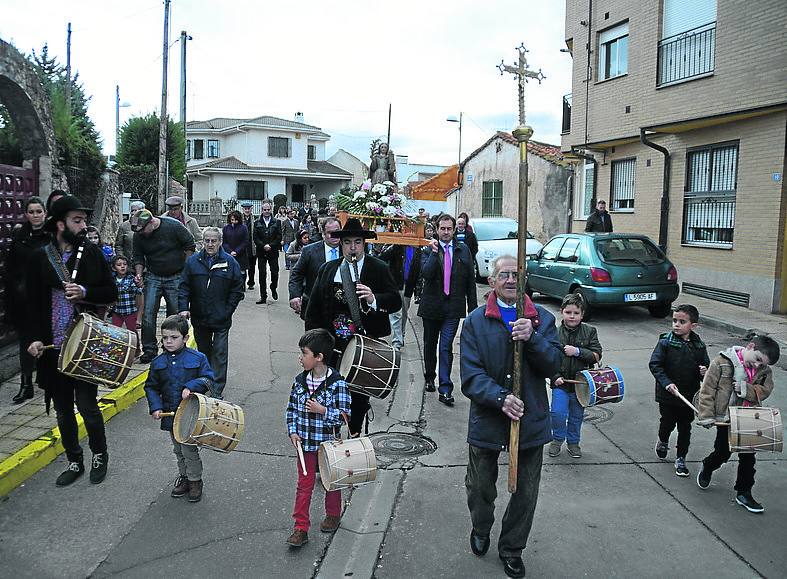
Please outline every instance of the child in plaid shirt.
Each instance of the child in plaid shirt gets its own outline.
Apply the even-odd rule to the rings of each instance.
[[[310,523],[309,513],[318,460],[318,449],[321,442],[332,439],[338,432],[343,420],[342,415],[350,416],[350,395],[343,377],[334,369],[327,366],[326,361],[333,351],[334,338],[326,329],[313,329],[306,332],[299,341],[300,361],[304,371],[295,377],[286,413],[288,432],[293,446],[302,445],[306,471],[304,476],[298,458],[296,462],[298,478],[293,516],[295,523],[294,532],[285,542],[292,547],[301,547],[307,542]],[[341,490],[326,492],[325,501],[326,516],[319,527],[322,532],[334,532],[338,527],[341,514]]]
[[[119,327],[125,327],[136,334],[139,342],[139,336],[137,333],[137,322],[138,310],[136,302],[136,296],[142,294],[143,289],[134,282],[134,275],[128,272],[128,261],[126,257],[122,256],[115,256],[112,261],[113,274],[117,288],[118,299],[111,309],[111,316],[112,324]]]

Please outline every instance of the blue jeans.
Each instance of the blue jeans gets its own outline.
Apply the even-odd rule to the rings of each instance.
[[[145,277],[144,288],[144,307],[142,329],[143,354],[157,355],[159,348],[156,340],[157,322],[157,316],[162,296],[165,300],[167,316],[178,314],[178,288],[180,275],[166,276],[159,276],[148,272]]]
[[[228,344],[229,328],[221,329],[213,329],[194,326],[193,331],[198,350],[208,358],[209,363],[215,374],[215,381],[212,389],[212,393],[215,397],[222,398],[223,391],[226,384],[228,360]]]
[[[552,393],[551,416],[553,440],[561,442],[566,441],[571,444],[578,444],[580,440],[580,433],[584,415],[584,409],[579,402],[575,393],[566,391],[560,388],[553,388]]]
[[[451,371],[453,363],[453,342],[458,330],[459,318],[442,320],[438,320],[423,318],[424,332],[424,346],[425,380],[434,380],[436,376],[438,342],[439,340],[439,383],[438,390],[440,394],[448,395],[452,394],[453,386],[451,379]]]

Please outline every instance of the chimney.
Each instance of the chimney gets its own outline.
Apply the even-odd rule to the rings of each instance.
[[[303,112],[296,112],[294,117],[294,121],[300,123],[304,123],[304,116]]]

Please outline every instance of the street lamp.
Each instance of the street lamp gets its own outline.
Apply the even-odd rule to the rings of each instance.
[[[121,107],[129,107],[132,105],[127,102],[120,103],[119,85],[116,85],[116,135],[116,147],[115,156],[117,156],[119,148],[120,136],[120,120],[119,115]]]
[[[458,119],[454,116],[450,116],[445,120],[449,122],[454,122],[459,124],[459,165],[461,165],[461,155],[462,133],[462,124],[463,114],[461,111]]]

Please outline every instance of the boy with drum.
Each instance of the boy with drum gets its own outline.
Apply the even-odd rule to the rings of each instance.
[[[698,423],[708,428],[716,424],[717,430],[713,451],[703,460],[703,466],[697,477],[697,485],[704,490],[710,486],[712,473],[728,461],[731,455],[729,440],[729,406],[759,406],[771,393],[774,385],[770,366],[778,361],[780,354],[779,344],[770,337],[753,334],[746,337],[748,341],[746,347],[734,346],[719,354],[711,363],[706,373],[699,393],[698,408]],[[739,452],[737,475],[735,486],[737,503],[753,513],[763,513],[765,508],[752,497],[756,460],[754,452]]]
[[[312,329],[305,332],[298,344],[301,351],[299,359],[304,371],[295,377],[286,412],[286,418],[289,437],[299,456],[296,466],[298,473],[294,511],[295,529],[286,542],[291,547],[300,548],[307,542],[310,525],[309,511],[318,462],[318,450],[321,443],[337,435],[344,416],[350,413],[351,398],[344,378],[334,369],[329,367],[326,362],[333,353],[334,339],[330,332],[324,329]],[[338,529],[341,512],[341,490],[326,491],[325,500],[326,517],[320,525],[321,532],[333,532]]]
[[[565,296],[561,305],[562,322],[559,332],[562,354],[560,372],[551,378],[552,396],[551,406],[552,438],[548,451],[549,457],[555,457],[560,454],[562,443],[566,440],[568,454],[573,458],[581,458],[582,454],[579,444],[581,428],[584,416],[584,409],[577,398],[574,385],[565,380],[575,380],[577,373],[591,367],[601,359],[602,347],[599,341],[596,328],[582,322],[586,306],[580,294],[573,293]]]
[[[680,399],[679,395],[690,401],[698,389],[709,363],[707,348],[695,331],[699,318],[699,313],[696,307],[685,304],[675,307],[672,316],[672,331],[661,335],[649,361],[649,368],[655,379],[655,398],[659,405],[660,415],[660,424],[655,449],[656,456],[663,460],[667,458],[669,437],[676,426],[678,431],[675,470],[676,476],[688,478],[689,474],[685,461],[689,447],[692,422],[694,418],[694,411]]]
[[[153,359],[144,388],[149,405],[150,413],[155,420],[161,420],[161,429],[170,431],[174,453],[177,459],[179,474],[170,495],[176,498],[188,495],[188,502],[199,502],[202,497],[203,486],[202,475],[203,467],[199,454],[199,447],[195,445],[180,444],[175,438],[173,431],[173,417],[161,413],[176,411],[181,401],[187,399],[192,392],[203,393],[208,391],[215,378],[206,356],[199,351],[186,346],[189,334],[189,324],[187,319],[180,315],[173,315],[165,319],[161,326],[162,341],[164,352]]]

